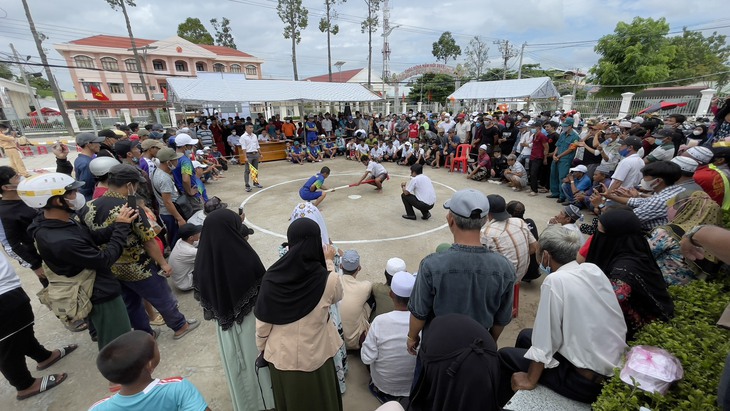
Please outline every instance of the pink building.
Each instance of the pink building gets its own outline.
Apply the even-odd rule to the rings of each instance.
[[[77,96],[79,100],[94,100],[91,94],[91,86],[97,87],[112,101],[137,101],[145,99],[129,37],[98,35],[53,46],[64,58],[68,66]],[[155,99],[161,99],[166,89],[166,77],[175,76],[186,76],[195,77],[197,72],[225,72],[245,74],[247,79],[262,79],[261,67],[263,60],[241,51],[226,47],[194,44],[182,38],[175,36],[164,40],[152,40],[136,38],[135,42],[142,60],[142,71],[151,96]],[[97,110],[97,116],[115,116],[114,110]]]

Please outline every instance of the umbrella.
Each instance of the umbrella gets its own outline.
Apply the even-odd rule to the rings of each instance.
[[[670,110],[678,107],[682,107],[687,106],[688,102],[681,102],[677,103],[673,102],[660,101],[660,102],[653,105],[643,110],[638,113],[639,115],[643,114],[647,114],[662,110]]]

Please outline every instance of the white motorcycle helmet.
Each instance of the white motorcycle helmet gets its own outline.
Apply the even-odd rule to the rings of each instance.
[[[68,175],[54,172],[55,173],[46,173],[35,175],[20,182],[17,188],[17,192],[19,196],[29,207],[36,208],[43,208],[48,204],[48,200],[52,197],[62,195],[71,190],[75,190],[86,184],[82,181],[77,181]]]
[[[109,173],[109,171],[113,166],[121,164],[121,163],[112,157],[104,156],[100,156],[102,157],[97,157],[91,160],[89,164],[89,169],[92,174],[96,177],[100,177],[105,175]]]

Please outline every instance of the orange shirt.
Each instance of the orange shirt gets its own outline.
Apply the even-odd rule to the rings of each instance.
[[[289,138],[293,138],[296,132],[296,126],[292,123],[284,123],[281,127],[282,132],[284,133],[285,137]]]

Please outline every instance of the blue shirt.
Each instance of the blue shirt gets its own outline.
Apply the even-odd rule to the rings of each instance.
[[[161,380],[156,379],[145,388],[142,392],[128,396],[116,394],[92,405],[88,411],[146,411],[150,410],[181,411],[204,411],[208,405],[199,391],[192,383],[180,377]]]
[[[180,191],[187,194],[183,187],[182,173],[191,176],[191,186],[195,188],[195,183],[193,178],[194,172],[191,160],[187,155],[184,155],[178,159],[178,164],[176,168],[172,170],[172,172],[175,184]]]
[[[84,186],[77,190],[87,199],[91,199],[92,198],[95,186],[95,179],[89,168],[89,164],[93,158],[81,153],[80,152],[74,162],[74,165],[76,180],[85,182]]]
[[[590,177],[586,174],[584,174],[582,178],[578,180],[574,180],[574,182],[576,189],[585,192],[592,191],[592,183]]]
[[[307,121],[305,124],[305,129],[312,128],[316,129],[314,130],[316,131],[311,131],[307,130],[306,133],[307,138],[307,142],[317,140],[317,130],[316,132],[317,127],[316,123]]]
[[[311,190],[311,186],[313,185],[317,188],[315,189],[319,189],[323,186],[325,179],[325,177],[320,173],[319,173],[315,175],[311,177],[310,177],[300,190],[301,191],[308,192]]]

